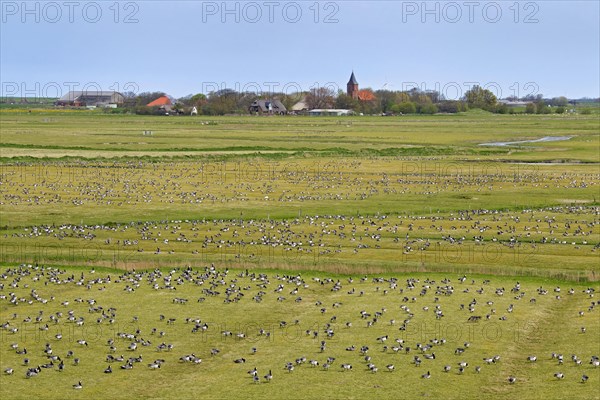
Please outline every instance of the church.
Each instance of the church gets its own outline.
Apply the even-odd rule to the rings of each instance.
[[[352,98],[357,100],[364,101],[371,101],[376,100],[376,98],[372,91],[368,90],[359,90],[359,85],[353,70],[347,85],[347,95]]]

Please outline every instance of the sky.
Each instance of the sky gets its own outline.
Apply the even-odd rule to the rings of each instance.
[[[600,1],[282,1],[278,0],[240,1],[90,1],[68,0],[23,2],[0,0],[0,96],[58,97],[72,90],[111,90],[136,92],[161,91],[176,97],[228,88],[259,93],[304,91],[319,86],[344,89],[353,70],[361,88],[405,90],[415,87],[425,90],[436,90],[449,99],[459,99],[474,83],[487,88],[500,98],[542,94],[546,97],[565,96],[569,98],[600,97]]]

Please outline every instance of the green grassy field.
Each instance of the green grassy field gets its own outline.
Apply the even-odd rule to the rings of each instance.
[[[600,237],[600,120],[597,115],[495,115],[476,111],[454,115],[386,117],[152,117],[79,111],[1,109],[0,114],[0,208],[1,322],[0,365],[14,370],[14,375],[2,375],[1,398],[157,397],[164,398],[268,398],[414,398],[418,396],[458,398],[596,398],[600,369],[589,364],[590,356],[598,356],[600,323],[588,286],[598,292]],[[45,342],[64,360],[65,370],[45,369],[37,376],[26,379],[23,358],[31,358],[30,368],[46,363]],[[115,356],[143,356],[143,362],[126,371],[113,362],[114,373],[104,374],[109,338],[115,339]],[[567,136],[567,140],[484,147],[480,144]],[[367,345],[378,373],[369,370],[363,356],[344,348]],[[304,362],[288,373],[283,366],[302,357],[320,361],[318,368]],[[200,319],[210,327],[193,335],[187,318]],[[58,279],[50,269],[13,269],[22,263],[61,269]],[[118,332],[134,333],[138,351],[126,351],[131,339],[120,339]],[[414,347],[443,337],[448,341],[423,352]],[[177,361],[190,352],[203,359],[199,366]],[[411,361],[434,351],[437,357],[417,367]],[[246,372],[256,366],[262,382],[256,385]],[[66,319],[69,310],[85,321],[80,327]],[[411,352],[390,350],[398,337]],[[382,307],[387,309],[372,327],[365,325]],[[82,359],[78,366],[64,356],[69,349]],[[160,369],[152,370],[146,365],[158,358],[166,359]],[[174,344],[173,351],[157,351],[156,346],[162,342]],[[16,354],[11,343],[28,348],[28,356]],[[467,341],[473,343],[460,357],[453,352]],[[211,263],[222,275],[211,273],[197,281]],[[91,297],[104,311],[88,312]],[[564,354],[563,366],[549,356],[553,352]],[[329,370],[321,368],[327,357],[337,358]],[[376,338],[389,334],[388,351]],[[482,359],[500,354],[500,362],[488,364]],[[470,364],[463,374],[457,373],[461,360]],[[176,319],[172,325],[158,319],[160,314]],[[271,369],[274,377],[269,384],[261,378]],[[173,304],[174,297],[190,299],[188,304]],[[434,307],[440,306],[445,316],[435,319]],[[341,363],[352,363],[353,371],[342,372]],[[328,322],[336,334],[328,339],[325,330]],[[70,387],[80,379],[85,387],[79,391]],[[466,322],[471,314],[484,317],[478,322]],[[450,295],[439,288],[447,284],[455,288]],[[194,280],[181,268],[194,267]],[[413,288],[407,287],[407,278],[419,279]],[[537,355],[538,363],[527,363],[527,355]],[[32,290],[47,301],[43,304],[32,297]],[[325,352],[318,351],[321,339],[328,343]],[[373,314],[370,319],[361,319],[360,310]],[[261,328],[271,332],[270,338],[257,334]],[[164,289],[167,274],[174,289]],[[47,318],[62,312],[57,324]],[[583,361],[580,366],[570,358],[573,353]],[[552,377],[557,371],[565,374],[563,381]],[[41,322],[23,322],[40,314]],[[220,348],[220,354],[211,357],[210,348]],[[302,282],[282,277],[301,275]],[[110,307],[118,309],[111,324]],[[583,374],[589,375],[588,383],[579,383]],[[338,278],[343,288],[332,291]],[[111,275],[111,282],[94,280]],[[467,310],[475,298],[475,311]],[[76,344],[85,338],[90,346]],[[522,288],[510,292],[518,281]],[[409,318],[406,330],[398,329]],[[232,360],[244,357],[245,365]],[[432,378],[420,378],[429,370]]]
[[[157,398],[232,398],[241,396],[256,398],[320,398],[327,394],[340,398],[413,398],[421,396],[452,398],[494,397],[553,398],[596,398],[600,369],[590,364],[591,356],[597,356],[600,321],[588,286],[551,280],[468,276],[464,281],[446,274],[389,274],[366,277],[304,272],[286,275],[265,271],[180,270],[126,273],[112,270],[87,271],[76,269],[57,271],[27,268],[4,270],[2,283],[15,295],[18,305],[2,304],[1,319],[8,323],[1,332],[1,367],[15,369],[12,376],[4,376],[0,391],[3,398],[79,398],[83,395],[98,398],[152,397]],[[47,364],[46,343],[65,365],[61,372],[56,359],[52,368],[42,368],[38,376],[25,378],[24,358],[30,358],[29,368]],[[130,357],[143,358],[128,371],[121,368]],[[202,360],[199,364],[180,361],[180,357],[193,354]],[[247,372],[257,367],[260,383],[255,383]],[[153,371],[148,365],[161,358],[165,362]],[[563,365],[550,356],[553,352],[564,355]],[[14,343],[28,354],[18,354],[9,346]],[[123,361],[106,361],[107,355],[123,357]],[[323,367],[329,357],[335,358],[328,370]],[[162,344],[174,346],[170,351],[157,349]],[[274,378],[269,383],[263,378],[270,370]],[[467,322],[472,315],[482,317],[479,322]],[[552,375],[560,371],[566,376],[561,381]],[[291,373],[284,367],[289,361],[295,366]],[[352,371],[343,371],[342,364],[352,364]],[[81,380],[81,392],[70,387]],[[537,356],[538,362],[527,362],[527,356]],[[461,361],[469,364],[463,372],[459,371]],[[509,375],[517,378],[515,385],[507,382]],[[581,383],[582,374],[590,378],[586,384]],[[187,299],[187,304],[175,303],[175,299]],[[361,347],[368,346],[368,352],[361,354]],[[211,349],[219,349],[219,354],[211,355]],[[31,298],[33,287],[39,297]],[[497,362],[485,361],[499,355]],[[110,365],[112,374],[102,372]],[[420,366],[415,365],[415,357],[421,359]],[[127,350],[135,342],[139,348]],[[373,363],[378,372],[367,367]],[[421,378],[429,371],[431,378]]]

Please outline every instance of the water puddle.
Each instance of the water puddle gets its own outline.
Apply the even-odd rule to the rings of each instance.
[[[574,136],[548,136],[537,139],[525,140],[520,141],[500,142],[481,143],[480,146],[506,146],[517,145],[525,143],[533,143],[548,142],[563,141],[571,139]]]

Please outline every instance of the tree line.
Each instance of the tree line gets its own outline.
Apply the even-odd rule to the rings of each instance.
[[[315,88],[307,92],[259,94],[251,92],[240,92],[230,89],[224,89],[206,94],[199,93],[172,100],[172,112],[189,114],[194,107],[200,115],[247,114],[250,106],[257,99],[271,100],[279,99],[289,112],[296,103],[303,101],[308,109],[349,109],[357,113],[367,115],[381,115],[456,113],[474,109],[478,109],[501,114],[521,112],[531,114],[565,113],[570,105],[566,97],[546,99],[540,94],[535,96],[531,95],[522,98],[510,97],[506,100],[527,102],[524,107],[516,108],[499,101],[492,91],[474,85],[460,100],[447,100],[438,91],[425,91],[415,88],[405,91],[379,90],[363,89],[360,93],[369,93],[372,100],[361,100],[353,98],[340,90],[336,93],[332,88],[323,87]],[[139,114],[159,114],[165,112],[157,107],[146,107],[149,103],[166,94],[162,92],[145,92],[139,94],[125,93],[125,102],[122,112],[133,112]]]

